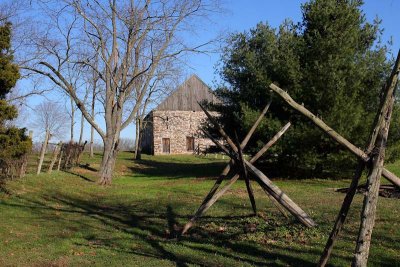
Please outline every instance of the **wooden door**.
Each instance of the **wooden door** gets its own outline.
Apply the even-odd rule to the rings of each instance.
[[[186,143],[187,151],[194,151],[194,137],[186,137]]]
[[[168,155],[170,152],[170,138],[162,138],[162,143],[163,153],[167,153]]]

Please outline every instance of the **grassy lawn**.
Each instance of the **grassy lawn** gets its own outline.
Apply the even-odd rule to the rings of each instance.
[[[186,236],[177,239],[174,231],[188,220],[213,184],[213,180],[223,168],[225,160],[210,158],[196,158],[192,156],[156,157],[145,156],[141,162],[133,162],[131,153],[120,153],[117,170],[112,187],[97,186],[94,169],[98,167],[99,157],[92,159],[83,158],[83,163],[90,163],[90,167],[73,169],[70,173],[60,172],[38,175],[28,175],[22,179],[8,182],[0,196],[0,266],[261,266],[314,266],[318,260],[344,195],[333,191],[333,188],[348,186],[349,180],[305,180],[277,181],[275,182],[319,224],[316,228],[306,229],[291,219],[282,216],[258,187],[256,193],[259,215],[255,217],[251,216],[251,208],[243,182],[239,181],[228,193],[217,202]],[[373,266],[400,266],[400,200],[380,198],[369,263]],[[334,266],[349,266],[354,249],[363,195],[357,195],[344,230],[335,248],[330,264]],[[400,165],[392,164],[390,169],[400,175]]]

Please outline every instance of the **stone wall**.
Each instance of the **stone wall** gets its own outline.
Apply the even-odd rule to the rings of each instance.
[[[199,128],[202,122],[204,122],[207,118],[203,111],[164,111],[154,110],[151,115],[153,120],[152,131],[153,144],[152,148],[154,155],[164,154],[163,149],[162,138],[170,138],[170,154],[192,154],[194,151],[188,151],[187,148],[186,137],[194,137],[194,147],[197,148],[199,144],[202,146],[209,146],[214,144],[209,138],[203,138],[203,135]],[[217,114],[211,114],[215,116]]]

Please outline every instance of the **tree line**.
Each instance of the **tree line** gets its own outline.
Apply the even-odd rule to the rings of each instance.
[[[26,3],[32,10],[32,16],[24,17],[24,23],[15,23],[13,28],[22,29],[15,36],[16,51],[10,48],[11,26],[8,22],[16,15],[6,11],[0,20],[6,41],[2,41],[2,66],[13,66],[14,72],[2,69],[5,74],[15,78],[6,78],[8,85],[1,84],[2,100],[15,84],[20,72],[29,79],[50,88],[38,90],[32,89],[26,94],[48,94],[51,90],[66,95],[70,104],[71,136],[74,140],[75,111],[80,112],[80,138],[81,142],[84,122],[89,122],[91,129],[91,154],[94,146],[94,131],[102,138],[103,155],[99,176],[99,184],[110,184],[117,154],[121,147],[120,132],[135,121],[137,137],[135,147],[139,148],[143,120],[151,103],[155,103],[167,93],[182,69],[183,57],[189,53],[202,52],[212,41],[196,44],[186,41],[185,35],[196,30],[196,24],[218,9],[217,1],[195,0],[157,1],[93,1],[89,0],[35,1],[11,1],[9,12]],[[267,88],[273,81],[355,144],[361,147],[365,142],[380,100],[380,90],[391,66],[390,46],[381,41],[382,31],[379,20],[368,22],[362,9],[362,1],[311,0],[301,6],[303,21],[296,23],[286,19],[277,29],[261,22],[247,32],[230,34],[222,51],[221,66],[218,71],[223,81],[215,90],[223,105],[213,106],[222,115],[218,118],[228,132],[237,131],[239,136],[244,136],[272,95]],[[271,166],[296,176],[310,172],[317,176],[330,175],[338,170],[351,170],[355,160],[300,116],[290,110],[278,99],[273,99],[269,114],[249,144],[248,153],[253,154],[278,130],[289,120],[293,126],[265,160]],[[394,160],[400,156],[399,116],[394,112],[389,143],[389,159]],[[52,115],[59,123],[66,120],[65,116],[56,116],[57,106],[44,105],[36,107],[47,112],[43,119]],[[4,126],[4,120],[15,118],[16,113],[3,101],[3,108],[11,113],[2,119],[2,131],[16,131]],[[26,140],[24,134],[20,131],[20,140]],[[46,16],[46,23],[38,18]],[[38,124],[51,124],[44,120]],[[63,125],[54,125],[55,130]]]
[[[84,121],[91,125],[91,147],[93,143],[93,133],[96,132],[102,140],[104,146],[102,160],[99,173],[99,183],[103,185],[111,183],[115,162],[120,146],[120,132],[134,121],[137,127],[143,127],[143,119],[150,104],[165,93],[170,86],[165,86],[174,80],[182,68],[185,56],[189,53],[201,52],[212,42],[208,41],[200,43],[189,42],[187,36],[196,31],[194,26],[208,16],[217,5],[216,1],[209,0],[143,1],[94,1],[88,0],[38,1],[26,1],[20,0],[19,5],[27,4],[31,9],[22,17],[25,22],[14,26],[24,33],[14,38],[17,45],[16,60],[21,71],[29,78],[67,96],[71,106],[71,138],[73,138],[74,112],[78,109],[82,116],[80,121],[82,130]],[[43,118],[44,124],[48,124],[48,118],[56,114],[47,110],[56,108],[44,105],[38,109],[45,111]]]
[[[273,82],[288,91],[291,96],[316,114],[345,137],[361,148],[366,143],[370,129],[379,106],[381,89],[389,73],[392,60],[389,56],[390,47],[381,41],[382,33],[379,20],[368,22],[362,9],[362,1],[311,0],[301,6],[303,20],[297,24],[287,19],[278,28],[274,28],[265,23],[260,23],[254,28],[246,32],[231,34],[222,56],[222,67],[218,70],[224,82],[217,89],[218,94],[223,100],[223,104],[215,107],[221,114],[220,121],[230,132],[237,131],[244,136],[272,95],[268,89],[269,84]],[[250,145],[249,153],[254,153],[277,131],[289,120],[293,123],[292,129],[288,132],[266,160],[280,174],[298,176],[303,175],[331,176],[337,173],[354,170],[355,159],[307,121],[284,105],[281,100],[274,98],[270,108],[271,113]],[[393,160],[399,157],[399,115],[395,111],[389,141],[389,158]],[[400,108],[396,102],[396,109]]]

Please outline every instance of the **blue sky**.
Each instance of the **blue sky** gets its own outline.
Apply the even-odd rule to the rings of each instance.
[[[258,22],[265,22],[274,27],[278,27],[284,20],[288,18],[295,22],[301,21],[302,17],[300,5],[308,1],[284,0],[229,0],[225,2],[227,11],[225,14],[213,17],[215,23],[213,28],[203,32],[204,36],[211,37],[219,32],[243,32],[255,27]],[[400,47],[400,23],[398,12],[400,9],[400,0],[366,0],[363,6],[363,9],[366,15],[368,21],[373,21],[376,16],[382,19],[383,39],[386,42],[392,38],[394,55]],[[191,57],[188,63],[192,66],[194,71],[209,85],[213,85],[213,80],[218,79],[214,72],[214,67],[219,61],[219,54],[214,54],[209,56],[203,55],[198,55]]]
[[[276,27],[280,25],[284,20],[288,18],[295,22],[301,21],[301,4],[307,1],[285,0],[222,0],[224,5],[224,11],[211,17],[211,22],[205,25],[198,25],[200,30],[197,36],[198,43],[213,38],[221,33],[240,32],[246,31],[256,26],[257,22],[268,22],[271,26]],[[368,21],[372,21],[377,15],[382,21],[382,27],[384,28],[383,39],[386,42],[392,38],[394,55],[400,47],[400,35],[398,13],[400,9],[400,0],[366,0],[363,8]],[[217,52],[209,55],[199,54],[188,57],[186,62],[188,67],[186,73],[188,76],[192,73],[196,74],[208,84],[213,87],[215,79],[218,82],[219,78],[215,73],[215,67],[219,60],[220,56]],[[132,125],[122,131],[121,138],[135,138],[134,133],[134,126]],[[86,123],[84,139],[89,140],[90,136],[90,126]],[[36,98],[30,103],[32,104],[41,100]],[[78,132],[74,135],[79,136]],[[96,139],[101,140],[98,136]],[[77,124],[76,128],[79,128]]]

